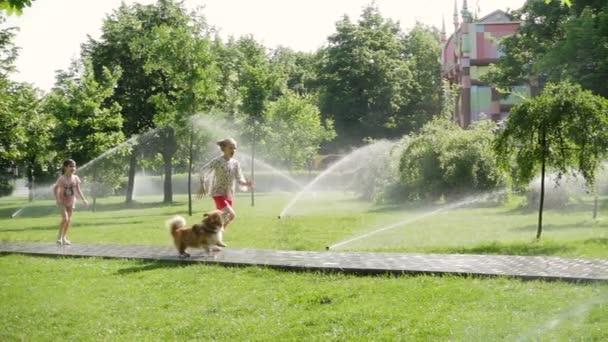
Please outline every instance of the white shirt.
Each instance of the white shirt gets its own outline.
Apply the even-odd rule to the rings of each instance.
[[[211,190],[210,194],[213,196],[222,196],[228,199],[232,199],[235,189],[236,181],[242,183],[246,182],[241,170],[240,163],[235,159],[231,158],[227,160],[222,155],[213,159],[203,166],[202,167],[199,175],[202,185],[207,181],[211,183]]]

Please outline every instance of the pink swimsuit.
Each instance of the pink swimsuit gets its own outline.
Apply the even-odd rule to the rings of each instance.
[[[75,208],[76,198],[75,196],[77,187],[81,182],[78,176],[72,174],[71,179],[68,179],[64,176],[60,176],[56,182],[56,186],[59,187],[59,201],[66,207],[71,208]]]

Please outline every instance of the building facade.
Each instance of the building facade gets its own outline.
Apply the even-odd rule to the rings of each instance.
[[[468,127],[471,123],[484,117],[497,121],[504,120],[513,105],[520,101],[522,95],[527,96],[530,92],[528,85],[514,87],[514,91],[517,95],[502,96],[495,88],[481,82],[482,76],[488,72],[490,65],[497,62],[501,55],[500,40],[505,37],[515,34],[521,23],[513,20],[506,12],[499,10],[495,11],[479,19],[475,19],[464,0],[462,9],[459,17],[455,0],[453,20],[454,33],[447,39],[444,22],[442,29],[442,77],[451,83],[459,86],[459,92],[454,110],[454,121],[464,128]]]

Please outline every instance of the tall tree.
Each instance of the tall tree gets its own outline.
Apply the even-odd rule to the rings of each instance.
[[[6,171],[12,169],[21,155],[21,151],[16,147],[21,145],[25,140],[24,132],[21,123],[21,117],[14,112],[14,102],[13,83],[9,78],[9,74],[14,71],[14,62],[17,57],[18,50],[13,41],[16,29],[11,27],[7,28],[0,27],[0,196],[12,193],[12,186],[10,182],[12,175]],[[0,14],[0,24],[4,24],[5,18]]]
[[[172,177],[173,157],[178,150],[178,136],[188,136],[190,149],[189,156],[189,176],[191,172],[192,158],[192,146],[194,135],[188,119],[197,111],[210,109],[216,101],[218,72],[211,49],[210,39],[206,36],[205,27],[185,25],[178,26],[160,25],[152,29],[135,42],[133,51],[141,56],[144,62],[144,71],[151,75],[157,75],[163,82],[169,91],[157,94],[150,99],[155,105],[156,113],[154,120],[156,126],[161,127],[160,134],[162,142],[158,144],[159,152],[162,156],[165,171],[164,184],[164,202],[168,203],[172,202],[172,188],[171,181]]]
[[[544,188],[546,169],[553,169],[561,175],[575,172],[583,176],[591,190],[595,191],[594,184],[596,172],[606,154],[608,147],[608,100],[567,82],[557,84],[549,83],[542,94],[537,97],[530,98],[518,104],[512,109],[505,130],[499,135],[495,146],[500,166],[507,171],[511,171],[513,158],[516,165],[513,179],[520,184],[528,184],[540,169],[541,179],[541,191],[538,222],[537,239],[541,237],[544,199]]]
[[[46,110],[57,119],[57,126],[54,141],[60,153],[73,159],[80,164],[88,162],[123,141],[124,135],[121,130],[123,121],[120,112],[120,104],[114,103],[109,107],[104,104],[113,93],[117,81],[120,76],[120,68],[112,71],[107,68],[103,69],[103,77],[99,82],[95,77],[91,62],[85,59],[81,65],[76,63],[67,71],[58,74],[55,86],[47,96],[45,106]]]
[[[91,56],[97,77],[101,77],[103,66],[120,66],[124,72],[118,82],[114,93],[106,103],[119,103],[124,121],[123,131],[126,136],[143,133],[156,128],[158,123],[167,123],[160,118],[175,109],[174,104],[179,88],[162,68],[153,67],[150,61],[151,54],[145,51],[141,43],[144,37],[150,38],[155,35],[171,34],[171,29],[182,30],[186,32],[200,32],[202,24],[198,17],[189,15],[181,3],[171,0],[159,0],[156,4],[146,5],[135,4],[128,6],[123,4],[104,20],[100,40],[90,39],[84,49],[84,56]],[[140,152],[136,146],[130,155],[126,201],[132,202],[137,158]],[[165,55],[172,53],[179,57],[181,53],[175,45],[169,45]],[[166,104],[171,104],[173,109],[167,109]],[[155,49],[158,50],[158,44],[154,43]],[[166,133],[171,135],[168,130],[162,129]]]
[[[25,166],[29,192],[29,200],[33,202],[35,195],[35,186],[37,181],[43,181],[51,176],[47,170],[54,170],[52,164],[55,160],[56,152],[52,144],[53,132],[56,122],[52,115],[43,110],[42,103],[43,99],[42,92],[31,85],[26,83],[15,83],[12,90],[13,96],[13,109],[16,116],[20,117],[21,121],[21,129],[25,138],[21,142],[19,164]]]
[[[411,130],[416,130],[420,128],[427,122],[440,113],[442,108],[442,97],[441,66],[440,61],[437,57],[441,52],[440,36],[437,29],[418,23],[405,35],[404,48],[404,53],[410,63],[414,81],[413,86],[409,95],[410,101],[407,105],[401,108],[399,119],[399,126],[408,128]]]
[[[400,126],[400,110],[410,102],[409,94],[415,86],[410,62],[405,54],[404,43],[404,36],[397,23],[383,17],[375,6],[366,7],[359,21],[355,24],[346,16],[336,24],[337,32],[328,38],[328,44],[321,52],[321,59],[318,72],[321,110],[324,115],[335,120],[339,144],[360,143],[364,137],[392,137],[401,135],[413,128]]]

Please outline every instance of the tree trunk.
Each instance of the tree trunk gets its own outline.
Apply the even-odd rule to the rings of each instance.
[[[544,129],[542,133],[541,147],[542,151],[541,172],[541,180],[540,199],[539,210],[538,223],[538,227],[536,237],[537,240],[540,239],[542,231],[543,205],[544,207],[545,183],[546,161],[546,139]]]
[[[92,181],[93,179],[92,196],[93,200],[92,207],[92,212],[96,212],[96,207],[97,193],[99,190],[99,186],[97,176],[97,172],[95,167],[93,170],[93,174]]]
[[[134,185],[135,185],[134,181],[135,177],[137,161],[137,153],[135,149],[133,149],[132,153],[131,153],[129,161],[128,178],[128,182],[126,192],[126,197],[125,202],[128,203],[132,203],[133,201]]]
[[[190,135],[189,150],[188,171],[188,208],[189,216],[192,216],[192,175],[193,153],[193,148],[194,132],[192,127],[191,129]]]
[[[599,210],[599,203],[597,191],[598,190],[594,191],[594,206],[593,215],[593,219],[597,219]]]
[[[34,172],[33,167],[29,166],[27,175],[28,181],[28,201],[33,203],[35,195],[35,191]]]
[[[168,204],[173,203],[172,182],[172,159],[177,150],[175,138],[175,132],[173,128],[174,127],[166,126],[165,131],[166,132],[165,137],[164,148],[162,149],[163,153],[164,169],[164,196],[163,203]]]
[[[253,136],[252,142],[251,161],[251,177],[250,181],[253,182],[254,178],[254,173],[255,161],[254,163],[255,156],[255,152],[256,132],[256,126],[254,121]],[[255,196],[254,187],[250,185],[251,197],[251,206],[254,207],[255,205]]]
[[[169,204],[173,202],[172,199],[172,169],[171,156],[163,156],[164,162],[164,194],[163,203]]]

